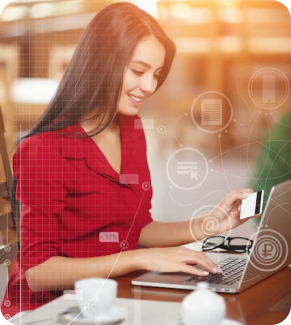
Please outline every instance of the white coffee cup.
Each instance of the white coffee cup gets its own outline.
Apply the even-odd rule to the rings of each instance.
[[[226,306],[225,302],[223,298],[217,294],[208,290],[208,283],[202,282],[198,284],[197,289],[185,297],[182,303],[182,313],[183,323],[186,325],[222,325],[225,316],[226,310]]]
[[[117,291],[118,283],[114,280],[110,279],[98,278],[89,278],[87,279],[83,279],[75,282],[75,290],[82,293],[82,300],[79,300],[79,306],[81,311],[84,318],[88,319],[93,320],[103,315],[107,315],[111,310],[117,296]]]

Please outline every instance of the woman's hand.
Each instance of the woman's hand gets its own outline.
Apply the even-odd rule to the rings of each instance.
[[[229,230],[237,227],[245,222],[250,219],[258,217],[260,214],[244,219],[240,219],[240,207],[243,199],[246,199],[249,195],[253,193],[253,189],[243,189],[245,190],[236,191],[231,193],[216,206],[210,213],[190,220],[190,227],[191,235],[194,241],[198,241],[202,240],[207,237],[215,236],[220,235]]]
[[[245,190],[236,191],[231,193],[224,199],[220,203],[210,214],[212,216],[216,216],[218,221],[218,230],[220,234],[231,229],[235,228],[252,218],[260,217],[260,214],[244,219],[240,219],[240,209],[242,200],[247,198],[247,197],[254,192],[252,189],[243,189]]]
[[[208,257],[204,253],[196,251],[180,246],[178,247],[154,248],[142,249],[136,250],[137,254],[137,259],[139,268],[144,269],[151,271],[166,272],[184,272],[200,276],[205,276],[209,274],[208,272],[214,273],[222,273],[221,269]],[[200,269],[193,267],[194,264],[197,264],[205,268],[208,271],[204,271]]]

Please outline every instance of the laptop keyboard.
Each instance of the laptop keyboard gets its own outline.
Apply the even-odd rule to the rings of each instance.
[[[217,264],[222,270],[224,272],[221,274],[214,274],[210,273],[209,275],[205,277],[197,276],[196,275],[192,277],[185,281],[192,282],[190,281],[201,282],[205,282],[213,284],[230,285],[231,285],[240,280],[241,278],[247,262],[247,259],[241,258],[229,258],[224,260]]]

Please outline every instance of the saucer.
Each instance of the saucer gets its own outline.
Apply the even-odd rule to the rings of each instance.
[[[111,312],[107,314],[101,315],[94,319],[88,319],[83,316],[79,307],[78,306],[72,307],[67,310],[65,314],[61,315],[59,317],[62,322],[63,323],[68,324],[73,321],[73,325],[107,325],[122,324],[126,317],[126,313],[124,309],[124,308],[117,306],[113,305],[115,306],[112,306]]]
[[[232,320],[228,319],[225,319],[223,320],[221,325],[243,325],[242,323]],[[181,320],[177,320],[179,321],[169,323],[166,325],[184,325],[183,321]]]

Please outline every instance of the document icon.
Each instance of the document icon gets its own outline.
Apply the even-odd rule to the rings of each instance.
[[[194,179],[198,181],[197,163],[196,161],[191,162],[191,161],[186,162],[180,161],[178,161],[177,164],[177,174],[189,174],[193,182]]]
[[[222,99],[206,99],[202,101],[201,106],[201,125],[222,125]]]

